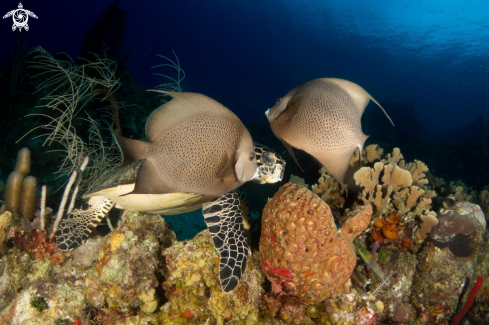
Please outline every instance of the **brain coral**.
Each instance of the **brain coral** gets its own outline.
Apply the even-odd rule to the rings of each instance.
[[[363,206],[352,212],[340,230],[337,229],[329,206],[315,194],[307,189],[291,183],[286,183],[267,204],[263,212],[262,231],[259,250],[262,268],[271,282],[274,293],[288,294],[296,296],[306,303],[316,303],[330,297],[337,292],[341,291],[343,285],[350,277],[356,263],[356,257],[352,240],[365,229],[370,221],[372,210],[371,205]]]

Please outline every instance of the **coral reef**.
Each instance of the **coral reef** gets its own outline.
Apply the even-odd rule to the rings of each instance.
[[[384,239],[398,241],[406,246],[414,239],[417,249],[435,223],[433,219],[435,215],[432,210],[432,199],[436,196],[436,192],[430,189],[427,185],[429,181],[426,175],[428,168],[423,162],[415,160],[411,163],[405,163],[403,155],[397,147],[380,161],[374,163],[372,167],[362,167],[353,175],[356,185],[362,189],[358,196],[364,203],[372,203],[374,208],[374,215],[373,219],[376,229],[372,228],[372,236],[375,241],[384,242]],[[372,162],[380,158],[381,151],[377,148],[375,154],[371,153]],[[418,225],[416,221],[418,217],[421,221]],[[373,151],[373,147],[369,147],[369,152]],[[367,148],[363,156],[367,156]],[[366,160],[367,164],[371,162]]]
[[[219,280],[219,256],[215,249],[209,232],[205,230],[188,242],[179,242],[162,252],[166,262],[165,280],[163,284],[168,302],[161,307],[160,320],[162,324],[172,323],[177,324],[223,324],[229,322],[236,324],[258,324],[260,302],[263,290],[261,286],[264,278],[259,266],[258,257],[254,254],[253,258],[248,260],[246,271],[237,288],[229,293],[222,292]]]
[[[337,230],[331,211],[328,205],[313,193],[292,183],[288,183],[283,186],[267,204],[263,212],[262,229],[262,236],[260,242],[260,256],[262,268],[271,282],[275,293],[287,294],[295,296],[308,303],[317,303],[332,296],[339,291],[350,276],[356,263],[355,251],[352,242],[367,226],[370,222],[371,206],[364,206],[354,211],[344,224],[341,230]]]
[[[34,283],[20,293],[9,306],[4,309],[0,314],[0,324],[55,324],[61,321],[68,321],[72,323],[82,317],[85,312],[85,296],[83,292],[83,287],[73,284],[68,281],[59,282],[54,280],[41,280]]]
[[[338,181],[326,170],[323,166],[319,171],[321,175],[318,181],[319,183],[312,186],[312,191],[323,199],[331,208],[336,209],[344,207],[345,200],[343,196],[345,192],[342,188]]]
[[[106,236],[97,233],[73,253],[60,253],[46,236],[50,229],[50,218],[44,231],[40,229],[40,217],[31,223],[17,214],[27,207],[21,201],[22,184],[29,172],[17,171],[11,186],[18,189],[12,201],[17,213],[0,212],[0,324],[245,324],[319,324],[323,325],[344,324],[446,324],[456,322],[482,325],[489,323],[489,253],[489,237],[485,231],[485,223],[489,210],[489,186],[478,192],[460,180],[445,180],[429,173],[426,165],[419,161],[407,163],[398,147],[386,155],[378,145],[371,145],[351,158],[349,174],[358,185],[348,182],[348,194],[324,167],[320,171],[321,176],[311,192],[294,184],[285,184],[264,209],[260,251],[253,251],[242,281],[233,292],[223,293],[219,284],[219,258],[208,232],[204,230],[190,240],[180,241],[161,217],[142,213],[126,213],[120,219],[116,228]],[[259,199],[265,201],[269,193],[247,185],[252,198],[256,226],[259,222]],[[187,230],[191,228],[185,216],[174,216],[173,225]],[[372,264],[359,259],[357,251],[372,251]],[[291,176],[300,184],[314,183],[309,168],[304,180]],[[116,100],[103,90],[113,109]],[[121,123],[123,133],[132,133],[132,128]],[[33,194],[28,202],[36,202]],[[17,161],[27,161],[27,155]],[[121,119],[134,118],[121,115]]]
[[[161,262],[160,250],[165,247],[171,245],[175,239],[175,235],[160,216],[136,213],[126,213],[121,220],[121,226],[106,237],[105,242],[99,253],[94,275],[85,278],[87,290],[87,299],[90,304],[98,308],[104,307],[107,303],[109,308],[118,310],[124,314],[130,314],[135,308],[139,307],[143,310],[154,312],[158,303],[151,299],[154,295],[159,282],[157,278],[157,268]]]
[[[28,247],[11,248],[1,259],[6,268],[0,282],[0,304],[1,316],[12,318],[10,324],[23,324],[30,321],[38,320],[45,324],[54,324],[60,321],[68,321],[73,322],[79,319],[86,321],[91,317],[101,324],[117,324],[140,310],[146,313],[154,312],[158,304],[155,288],[159,286],[161,273],[158,269],[163,263],[161,249],[170,246],[175,240],[175,235],[160,216],[129,213],[124,216],[119,228],[102,239],[104,244],[98,253],[97,261],[93,264],[85,261],[90,260],[93,252],[81,251],[79,255],[85,254],[90,256],[78,256],[89,266],[77,265],[69,258],[63,265],[47,258],[30,259],[40,251],[31,252]],[[32,301],[40,297],[45,300],[47,308],[42,312],[32,306]],[[91,309],[96,308],[98,312],[90,316],[86,307],[87,301]],[[15,312],[22,307],[23,313]]]
[[[476,255],[466,258],[455,257],[448,249],[442,249],[435,247],[432,243],[428,243],[422,250],[418,260],[417,271],[413,280],[413,285],[411,297],[413,305],[415,306],[417,313],[418,324],[446,324],[450,318],[458,303],[466,278],[475,279]]]

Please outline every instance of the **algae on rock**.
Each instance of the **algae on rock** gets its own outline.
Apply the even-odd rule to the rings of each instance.
[[[215,249],[212,239],[208,231],[204,230],[191,240],[177,243],[162,252],[166,260],[166,279],[163,285],[165,289],[168,302],[161,307],[159,316],[162,323],[185,324],[203,324],[210,321],[221,325],[226,321],[231,321],[235,324],[244,324],[249,325],[258,323],[258,308],[262,291],[261,284],[264,280],[264,276],[260,269],[256,254],[248,260],[246,271],[236,289],[229,293],[222,292],[219,280],[219,256]]]

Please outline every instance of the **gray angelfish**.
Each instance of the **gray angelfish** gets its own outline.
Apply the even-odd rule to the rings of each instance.
[[[280,157],[264,146],[254,146],[249,132],[236,115],[219,103],[204,95],[192,93],[165,92],[174,98],[156,110],[150,116],[146,125],[147,142],[116,136],[117,142],[123,154],[124,160],[120,167],[110,171],[101,178],[101,182],[83,197],[88,200],[83,209],[74,209],[62,220],[55,234],[58,248],[63,250],[76,248],[85,241],[92,230],[107,214],[113,206],[130,211],[140,211],[165,215],[177,215],[201,209],[216,249],[220,256],[220,277],[222,290],[228,292],[235,288],[246,268],[247,259],[250,253],[243,226],[243,216],[238,193],[234,190],[249,180],[272,183],[282,180],[284,164]],[[256,152],[260,152],[261,160],[257,165]]]
[[[385,113],[385,111],[362,87],[347,80],[332,78],[322,78],[310,81],[294,88],[283,97],[279,99],[275,105],[266,112],[267,117],[273,132],[283,143],[295,161],[299,165],[291,147],[302,149],[320,161],[344,188],[345,177],[352,154],[358,147],[362,153],[364,142],[368,137],[362,131],[360,118],[370,100],[374,101]]]

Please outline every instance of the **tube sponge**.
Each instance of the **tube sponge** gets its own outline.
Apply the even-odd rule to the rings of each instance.
[[[23,176],[24,177],[28,175],[30,171],[31,163],[31,153],[29,149],[27,148],[23,148],[19,150],[17,159],[16,164],[15,171],[16,171],[20,172]]]
[[[20,204],[20,196],[22,189],[22,185],[24,176],[18,171],[15,171],[10,174],[8,179],[7,184],[5,195],[5,210],[14,213],[18,213]]]
[[[33,219],[35,211],[35,199],[37,192],[37,179],[33,176],[27,176],[23,181],[21,198],[20,201],[20,214],[25,218],[29,220]]]

